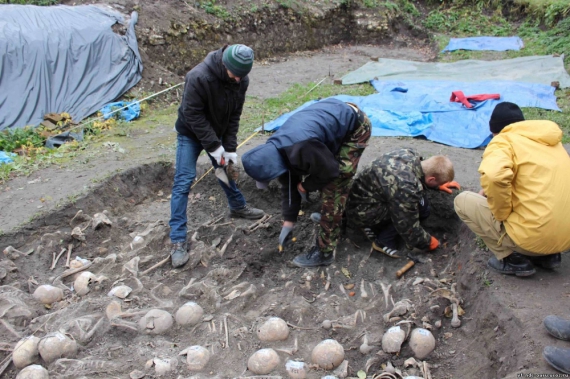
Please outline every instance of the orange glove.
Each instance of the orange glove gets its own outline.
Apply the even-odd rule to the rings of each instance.
[[[460,184],[454,181],[450,181],[452,182],[447,182],[439,186],[438,189],[440,190],[448,193],[451,194],[452,192],[451,188],[460,189]]]
[[[439,241],[433,236],[431,236],[431,238],[429,246],[429,251],[432,251],[436,249],[439,245]]]

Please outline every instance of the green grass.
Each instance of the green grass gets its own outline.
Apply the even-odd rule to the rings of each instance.
[[[332,96],[340,94],[362,96],[368,95],[376,92],[372,86],[368,84],[345,86],[334,85],[330,84],[322,84],[315,87],[316,83],[310,83],[306,85],[295,84],[278,97],[266,99],[262,100],[254,97],[247,97],[242,114],[238,139],[243,140],[253,133],[255,129],[263,124],[271,121],[283,114],[291,111],[308,101]]]

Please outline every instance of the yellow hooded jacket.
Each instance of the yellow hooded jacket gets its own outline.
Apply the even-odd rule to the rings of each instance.
[[[486,194],[489,207],[496,220],[503,223],[508,234],[517,245],[528,251],[544,254],[562,252],[570,248],[570,157],[561,143],[562,132],[556,123],[545,120],[533,120],[514,123],[507,126],[491,140],[484,153],[479,169],[481,185]]]

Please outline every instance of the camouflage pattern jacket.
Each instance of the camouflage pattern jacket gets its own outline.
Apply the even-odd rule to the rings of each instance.
[[[427,201],[426,192],[427,188],[424,183],[424,175],[421,165],[421,158],[415,150],[409,149],[401,149],[383,155],[374,161],[360,172],[356,176],[349,195],[346,213],[349,223],[357,227],[371,227],[385,224],[391,221],[408,248],[416,247],[422,249],[428,248],[431,236],[420,226],[419,207],[422,202]]]

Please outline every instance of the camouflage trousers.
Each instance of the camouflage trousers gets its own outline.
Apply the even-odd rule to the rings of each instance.
[[[318,235],[318,243],[320,251],[326,254],[333,252],[337,245],[340,234],[342,217],[354,176],[357,170],[360,159],[371,135],[371,123],[367,116],[362,114],[363,120],[355,131],[349,135],[342,144],[337,157],[340,163],[340,175],[336,179],[325,186],[321,191],[322,200],[321,213],[321,218]]]

